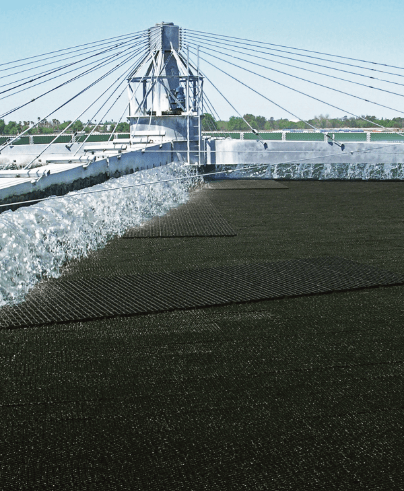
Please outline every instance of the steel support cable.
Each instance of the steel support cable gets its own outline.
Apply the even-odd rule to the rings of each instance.
[[[296,92],[306,96],[312,99],[325,104],[329,106],[351,115],[357,118],[370,123],[386,130],[387,128],[375,122],[361,116],[359,116],[346,110],[332,104],[310,95],[304,92],[276,81],[247,69],[231,63],[225,60],[222,60],[246,71],[252,73],[270,81],[277,84]],[[269,101],[274,104],[288,112],[288,113],[297,117],[297,116],[283,108],[282,107],[248,85],[231,75],[205,59],[204,61],[220,71],[256,93]],[[314,128],[311,124],[304,120],[300,118],[297,119],[306,123]],[[397,133],[399,136],[404,136],[402,133]],[[209,55],[219,59],[221,59],[213,55]],[[326,133],[327,137],[329,135]]]
[[[56,61],[51,62],[40,65],[22,70],[9,74],[4,75],[0,77],[0,79],[8,78],[15,75],[32,71],[32,70],[36,70],[45,66],[52,65],[56,63],[74,58],[81,56],[85,56],[89,53],[99,52],[99,48],[96,49],[91,51],[87,51],[87,52],[80,55],[69,56]],[[112,45],[114,46],[106,47],[102,48],[101,52],[104,52],[106,50],[111,50],[118,49],[122,46],[128,45],[135,41],[142,40],[144,39],[144,36],[140,36],[124,42],[117,44]],[[36,74],[31,75],[36,77]]]
[[[108,142],[111,140],[116,130],[118,125],[121,121],[128,107],[130,111],[130,104],[134,97],[138,105],[137,110],[143,105],[149,93],[145,94],[140,104],[138,102],[136,98],[136,93],[139,86],[141,82],[139,82],[134,92],[131,96],[129,101],[118,121],[116,123],[109,137]],[[132,79],[135,73],[141,69],[146,62],[154,60],[154,55],[155,54],[151,55],[150,50],[146,55],[135,67],[130,73],[128,77],[129,86]],[[147,74],[140,78],[142,83],[145,79]],[[138,117],[136,122],[135,127],[136,128],[140,118]]]
[[[19,90],[11,94],[1,97],[0,96],[0,100],[8,98],[37,86],[45,83],[73,72],[92,65],[96,65],[96,66],[82,73],[87,74],[97,70],[104,66],[109,64],[125,56],[127,51],[122,51],[106,57],[105,57],[100,60],[96,60],[87,64],[75,68],[45,80]],[[146,44],[136,44],[130,48],[135,48],[144,47]]]
[[[116,129],[118,125],[121,121],[125,113],[130,107],[130,102],[125,106],[124,110],[121,115],[119,119],[116,123],[107,141],[110,142],[114,133],[115,133]]]
[[[270,99],[241,81],[216,66],[210,62],[206,60],[201,57],[201,59],[209,64],[223,73],[227,75],[248,88],[264,98],[276,106],[303,122],[316,131],[320,133],[319,129],[307,121],[303,119],[298,116],[277,103]],[[328,133],[324,133],[324,135],[336,144],[342,148],[345,146],[342,143],[334,140],[330,137]],[[205,75],[204,75],[220,94],[227,100],[223,94],[216,87],[209,78]]]
[[[90,73],[98,69],[102,66],[109,63],[104,61],[102,64],[87,70],[64,82],[57,86],[45,92],[33,99],[29,100],[29,101],[18,106],[0,115],[0,119],[26,106],[52,92]],[[137,52],[133,52],[130,54],[137,54]],[[125,55],[123,55],[118,58],[120,58]],[[118,68],[121,65],[117,65]]]
[[[59,68],[64,68],[76,63],[79,63],[89,58],[90,57],[83,57],[73,62],[55,66],[38,73],[30,75],[19,80],[15,80],[7,85],[8,85],[29,79],[35,80],[39,75],[52,73]],[[121,48],[126,48],[127,50],[130,46],[147,42],[147,40],[141,39],[135,39],[119,45],[115,45],[112,47],[106,48],[101,51],[95,50],[90,53],[97,51],[94,56],[100,56],[105,53],[110,52],[116,51]],[[0,79],[9,77],[9,76],[25,72],[32,70],[33,69],[22,70],[22,71],[0,77]],[[65,60],[73,58],[77,58],[77,56],[65,58]],[[49,63],[40,66],[52,65],[54,63]]]
[[[95,125],[90,133],[81,144],[75,152],[73,156],[75,156],[83,146],[94,131],[96,127]],[[106,103],[118,89],[122,82],[120,83],[113,92],[108,98],[105,102],[98,110],[93,117],[94,118]],[[117,98],[110,107],[104,115],[102,119],[106,116],[113,106],[121,96],[126,87],[124,88]],[[128,71],[119,78],[125,77],[129,75],[133,70],[133,66],[131,66]],[[161,73],[167,65],[171,57],[171,54],[167,59],[164,65],[160,71],[160,76]],[[147,58],[148,55],[146,55],[139,64],[139,60],[138,59],[134,65],[138,66],[142,64],[143,60]],[[108,141],[110,141],[112,135],[123,116],[123,113],[115,127]],[[129,102],[125,109],[129,106]]]
[[[62,132],[55,137],[51,142],[24,167],[24,169],[28,169],[32,165],[34,161],[42,155],[56,140],[58,138],[62,135],[87,111],[91,107],[120,79],[127,75],[133,68],[133,63],[128,70],[120,76],[106,89],[100,95],[77,116],[75,120],[70,122],[68,126],[62,130]],[[111,94],[110,98],[113,95]],[[106,101],[104,104],[105,105]]]
[[[367,85],[362,83],[339,77],[329,74],[312,70],[276,60],[272,60],[264,57],[242,52],[242,51],[231,49],[227,47],[207,42],[201,46],[206,48],[220,53],[225,54],[212,48],[212,46],[221,48],[229,51],[238,53],[243,55],[261,59],[272,63],[276,63],[312,73],[343,81],[368,88],[399,96],[404,98],[404,94],[400,94],[395,92],[380,88]],[[200,46],[199,44],[191,43],[195,46]],[[397,84],[398,85],[404,86],[404,84]],[[241,59],[244,61],[248,61],[249,60]]]
[[[73,62],[60,65],[56,67],[50,68],[41,72],[1,85],[0,87],[4,87],[21,82],[28,81],[24,83],[30,83],[45,76],[49,75],[58,71],[76,64],[81,63],[88,59],[103,55],[103,54],[113,52],[118,50],[115,46],[112,48],[107,48],[103,51],[99,51],[95,54],[87,57],[82,58]],[[137,45],[146,44],[146,40],[138,40],[135,42],[129,42],[124,44],[118,47],[125,48],[117,53],[123,52],[124,50]],[[11,89],[7,89],[12,90],[13,88],[17,88],[19,86],[16,86]],[[105,58],[99,58],[99,61]],[[0,92],[2,93],[6,91]]]
[[[0,148],[0,152],[29,131],[36,126],[53,114],[65,106],[105,78],[122,66],[128,62],[130,58],[131,58],[138,53],[131,53],[127,58],[117,65],[109,70],[108,72],[103,75],[83,89],[78,93],[69,99],[32,126],[33,127],[29,128],[7,142]],[[22,107],[34,101],[31,101],[20,107]],[[49,93],[50,91],[46,92]]]
[[[30,59],[39,58],[48,54],[58,53],[60,52],[73,50],[75,48],[83,46],[88,46],[93,47],[90,45],[96,45],[100,46],[104,44],[113,44],[119,40],[123,40],[123,38],[130,38],[139,35],[143,35],[147,36],[147,30],[144,30],[124,35],[93,42],[62,49],[54,51],[21,59],[15,60],[8,62],[0,64],[0,66],[4,66],[21,61],[30,60]],[[76,51],[84,51],[91,48],[84,48],[81,50]],[[36,60],[39,62],[53,57],[49,57],[42,60]],[[61,54],[56,56],[64,56],[65,53]]]
[[[217,118],[216,121],[221,120],[221,119],[213,105],[206,94],[205,92],[205,98],[208,103],[209,101],[209,104],[211,108],[214,112],[215,113]],[[230,138],[231,136],[230,132],[225,130],[223,133],[228,135]],[[212,115],[214,120],[215,120],[215,119],[214,115]],[[212,131],[216,131],[218,130],[214,130]],[[209,82],[211,81],[209,80],[208,80]]]
[[[207,124],[212,132],[218,131],[213,126],[213,124],[209,117],[207,120]],[[216,124],[216,120],[212,114],[212,118]],[[209,131],[209,130],[203,130],[205,131]]]
[[[218,52],[226,56],[246,62],[254,65],[263,68],[294,78],[337,92],[369,103],[398,112],[404,114],[404,111],[369,100],[349,93],[341,90],[330,87],[320,83],[316,82],[285,72],[263,65],[232,55],[225,53],[223,53],[211,48],[208,48],[212,51]],[[245,68],[213,55],[207,52],[202,50],[202,52],[208,55],[230,64],[238,68],[245,69]],[[247,70],[254,74],[261,77],[267,78],[253,71]]]
[[[342,59],[347,59],[353,61],[357,61],[362,63],[366,63],[404,70],[404,67],[397,66],[365,60],[349,57],[327,53],[310,50],[288,46],[280,45],[272,43],[257,41],[241,38],[219,34],[207,33],[203,31],[199,31],[187,29],[184,29],[185,32],[192,32],[205,35],[235,39],[239,41],[244,41],[266,45],[274,46],[279,47],[301,51],[328,56],[335,57]]]
[[[92,48],[93,46],[88,47],[90,48],[84,48],[80,50],[70,51],[77,47],[84,46],[94,45],[101,46],[105,44],[113,44],[117,42],[124,41],[124,39],[130,39],[143,36],[147,36],[147,30],[145,31],[135,32],[129,35],[120,36],[117,38],[109,38],[112,40],[108,42],[96,42],[79,45],[75,46],[71,48],[65,48],[60,50],[54,51],[40,55],[35,55],[35,56],[0,64],[0,67],[21,61],[42,57],[46,54],[58,53],[64,51],[77,52],[82,51],[86,51]],[[62,54],[44,58],[42,60],[38,60],[32,63],[39,63],[46,60],[63,56],[68,53],[64,53]],[[21,66],[25,66],[31,63],[17,65],[6,69],[0,69],[0,72],[4,71]],[[120,37],[119,41],[116,40]]]
[[[37,80],[48,76],[59,71],[72,66],[78,64],[82,63],[87,60],[101,55],[107,53],[111,51],[111,48],[102,52],[97,53],[90,56],[62,66],[48,71],[42,72],[43,74],[35,78],[27,77],[29,80],[20,84],[2,91],[0,93],[1,94],[14,90],[19,87],[29,84]],[[83,68],[83,66],[77,68],[60,74],[37,84],[32,85],[22,90],[28,90],[30,88],[49,81],[64,75],[78,69]],[[144,42],[137,43],[131,44],[125,48],[125,49],[111,55],[110,54],[110,58],[117,56],[122,53],[124,53],[128,49],[147,44]],[[84,66],[88,66],[91,64],[98,63],[108,58],[108,56],[99,59],[85,65]],[[9,97],[23,91],[21,90],[5,97]],[[5,98],[3,96],[0,100]]]
[[[116,98],[111,105],[104,114],[100,120],[104,119],[109,112],[112,108],[117,102],[119,100],[126,88],[126,85]],[[86,137],[79,147],[78,147],[73,156],[74,157],[88,140],[95,130],[97,126],[98,125],[94,125],[93,129],[90,132]],[[104,103],[97,111],[94,115],[92,119],[94,119],[103,107],[119,88],[123,82],[122,80],[119,84],[110,95]]]
[[[154,80],[147,92],[144,96],[141,102],[137,107],[135,113],[136,113],[147,99],[148,96],[157,82],[157,80]],[[155,76],[155,56],[153,55],[151,59],[153,63],[152,71],[153,75],[149,78],[153,79],[154,77],[158,78],[160,76],[161,72],[162,71],[160,71],[158,76]],[[163,68],[161,70],[166,66],[168,62],[171,58],[173,52],[171,51],[170,55],[167,59],[165,63]],[[148,76],[146,73],[146,75],[142,77],[142,81],[143,80]],[[151,115],[150,113],[150,117],[151,119]],[[132,74],[131,77],[129,78],[132,78]]]
[[[216,114],[217,118],[216,119],[214,113],[216,112],[214,108],[208,100],[207,99],[205,94],[205,103],[207,108],[210,112],[209,114],[217,125],[217,120],[219,119],[217,113]],[[216,128],[212,127],[213,124],[209,117],[208,119],[207,117],[207,123],[212,131],[214,132],[217,131],[217,126]]]
[[[108,143],[111,140],[116,130],[118,125],[121,121],[128,107],[130,111],[130,104],[134,96],[137,102],[137,100],[135,96],[139,85],[139,83],[134,93],[132,94],[128,103],[121,115],[119,119],[116,123],[108,139]],[[145,63],[146,61],[150,59],[150,52],[148,52],[143,58],[135,67],[129,75],[128,80],[129,81],[137,70],[140,70]],[[135,126],[136,127],[138,123],[139,119],[138,117],[138,120]],[[141,103],[140,106],[143,102],[143,99]],[[144,77],[142,77],[143,81]]]
[[[45,75],[49,74],[58,69],[70,66],[73,64],[78,63],[88,58],[83,58],[80,60],[78,60],[74,62],[65,64],[54,68],[50,68],[36,74],[24,77],[18,80],[16,80],[0,85],[0,88],[5,87],[11,85],[15,83],[22,82],[32,78],[33,77],[38,77],[39,79],[39,76],[45,74]],[[112,51],[115,49],[109,49],[108,47],[107,51]],[[146,41],[139,41],[139,45],[140,44]],[[4,78],[6,77],[1,77]]]
[[[251,130],[253,133],[257,134],[257,133],[248,122],[239,112],[235,107],[224,95],[213,83],[208,77],[201,72],[205,77],[218,92],[226,101],[239,116],[247,125]]]
[[[213,83],[206,75],[203,75],[202,71],[199,70],[202,75],[204,76],[226,101],[233,109],[243,120],[251,130],[251,132],[259,136],[259,132],[253,128],[250,124],[239,112],[232,104],[224,95]],[[193,64],[192,67],[195,71],[195,67]],[[265,145],[265,143],[264,143],[261,138],[262,143]],[[195,55],[198,56],[198,54]]]
[[[379,81],[395,85],[404,86],[404,84],[397,82],[379,78],[373,76],[350,71],[335,67],[332,67],[321,64],[289,57],[275,54],[264,51],[236,45],[224,42],[220,42],[219,47],[228,46],[232,48],[236,47],[240,49],[246,50],[250,52],[266,54],[268,56],[280,58],[299,62],[300,63],[307,64],[324,68],[331,70],[349,74],[361,77]],[[201,40],[197,38],[192,41],[197,42],[201,41],[205,43],[211,43],[205,39]],[[269,60],[266,58],[261,58],[270,61],[276,61],[272,60]],[[258,56],[245,53],[251,56]],[[217,47],[217,43],[213,45]]]
[[[127,105],[121,115],[119,119],[116,123],[108,139],[108,143],[112,138],[112,137],[116,130],[118,125],[121,121],[128,107],[130,111],[130,104],[134,96],[136,101],[137,101],[136,97],[135,96],[138,88],[140,84],[138,84],[135,91],[130,98],[130,99]],[[129,73],[128,81],[130,81],[136,71],[140,70],[145,63],[149,60],[150,60],[150,50],[137,64],[130,74]],[[146,96],[144,96],[144,98],[138,106],[139,108],[142,105]],[[139,121],[139,116],[135,126],[135,129]],[[144,77],[142,77],[142,82],[144,79]]]
[[[204,97],[206,101],[206,104],[211,111],[212,113],[211,115],[217,120],[221,120],[219,115],[218,114],[218,113],[214,107],[210,100],[206,94],[205,92]]]
[[[284,53],[291,54],[295,56],[299,56],[306,57],[312,59],[316,59],[324,61],[328,63],[333,63],[341,65],[354,67],[359,69],[388,74],[400,77],[404,77],[404,74],[399,74],[382,70],[380,70],[373,68],[363,67],[358,65],[354,65],[349,63],[345,63],[313,56],[305,55],[299,53],[295,53],[287,51],[279,50],[271,48],[264,48],[270,51],[274,51]],[[194,36],[194,40],[200,40],[202,38],[195,37]],[[250,45],[243,43],[247,46],[252,46],[259,47],[254,45]],[[242,42],[237,44],[243,44]],[[237,43],[236,41],[233,42]],[[212,38],[207,38],[210,39]]]

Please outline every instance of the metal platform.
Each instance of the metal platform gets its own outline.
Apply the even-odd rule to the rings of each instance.
[[[241,265],[171,272],[161,272],[70,281],[49,281],[29,295],[26,302],[16,306],[4,307],[0,312],[0,328],[14,328],[66,322],[194,308],[297,296],[309,295],[374,287],[404,284],[404,275],[389,272],[341,258],[309,258],[269,263]]]
[[[158,238],[181,237],[209,237],[234,236],[237,234],[222,216],[203,192],[198,192],[193,194],[188,202],[180,206],[169,211],[166,215],[156,217],[139,227],[130,229],[125,233],[124,238]]]

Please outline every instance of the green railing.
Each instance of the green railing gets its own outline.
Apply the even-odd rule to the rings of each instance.
[[[260,132],[259,136],[251,132],[215,132],[203,131],[202,134],[206,136],[230,138],[240,140],[255,140],[259,139],[279,141],[283,139],[287,141],[324,141],[324,133],[298,132],[279,131],[275,132]],[[330,136],[334,135],[335,140],[343,142],[365,142],[369,140],[371,142],[381,142],[383,141],[404,143],[404,137],[397,132],[391,133],[385,132],[381,133],[371,132],[337,132],[329,131]],[[49,144],[56,138],[55,143],[68,143],[72,142],[73,134],[59,135],[42,135],[24,136],[13,142],[13,145],[44,144]],[[95,134],[91,135],[80,135],[75,137],[76,142],[81,143],[85,141],[90,142],[104,142],[110,140],[111,134]],[[116,133],[112,135],[111,141],[114,139],[130,139],[130,133]],[[4,144],[11,138],[15,138],[15,134],[10,136],[0,136],[0,145]]]
[[[56,135],[35,135],[34,134],[33,139],[34,144],[48,144],[52,142],[55,138]],[[55,141],[55,143],[67,143],[71,142],[72,138],[72,135],[62,135],[58,137],[57,137]]]
[[[12,145],[28,145],[29,143],[29,137],[25,137],[26,136],[19,138],[19,139],[12,143]]]
[[[244,139],[247,140],[256,140],[260,138],[264,139],[265,140],[282,140],[282,134],[281,132],[277,133],[266,133],[262,132],[258,136],[252,133],[244,133]]]
[[[371,141],[388,141],[403,142],[404,144],[404,137],[399,134],[395,133],[372,133],[371,136]],[[403,129],[403,133],[404,135],[404,131]]]
[[[104,142],[109,140],[110,136],[110,134],[103,134],[101,135],[90,135],[86,141],[90,143],[91,142]],[[82,141],[86,140],[85,139],[84,137]]]
[[[330,136],[334,135],[334,139],[338,141],[345,142],[366,142],[367,140],[367,134],[358,132],[359,133],[341,133],[337,132],[335,133],[329,133]]]
[[[225,137],[225,138],[229,137],[233,139],[240,139],[241,137],[241,133],[225,132],[211,132],[205,131],[202,133],[204,136],[221,137]]]
[[[258,136],[251,132],[216,132],[202,131],[203,135],[215,137],[229,137],[234,139],[251,140],[263,139],[264,140],[280,140],[284,139],[287,141],[325,141],[324,131],[320,133],[308,132],[288,132],[290,131],[267,132],[261,131]],[[334,137],[335,140],[343,142],[364,142],[368,141],[372,142],[377,141],[404,142],[404,137],[395,132],[389,133],[385,132],[381,133],[368,132],[364,131],[358,132],[346,132],[328,131],[329,135]],[[404,134],[404,129],[402,133]]]
[[[322,133],[296,133],[292,132],[294,133],[286,133],[286,140],[289,141],[324,141],[324,134]]]

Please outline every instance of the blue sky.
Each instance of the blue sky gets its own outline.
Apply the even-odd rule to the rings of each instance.
[[[59,2],[44,0],[35,2],[22,0],[17,3],[7,2],[2,6],[2,63],[45,52],[145,29],[160,21],[172,21],[182,27],[336,54],[400,66],[404,67],[402,25],[404,17],[404,2],[396,0],[359,0],[326,2],[317,0],[249,1],[232,0],[191,2],[146,1],[118,2],[112,0]],[[394,111],[382,108],[279,75],[277,79],[357,114],[373,114],[385,117],[404,116],[404,98],[393,96],[314,76],[301,71],[300,76],[312,79],[392,107]],[[302,118],[309,118],[321,113],[340,117],[345,113],[239,71],[235,71],[241,79]],[[202,63],[202,67],[217,84],[241,113],[250,112],[268,117],[288,117],[287,113],[243,89],[234,82]],[[29,120],[43,115],[67,96],[68,91],[33,104],[6,119]],[[224,119],[235,113],[206,83],[206,88],[219,113]],[[61,120],[75,117],[80,105],[73,105],[56,116]],[[11,98],[0,102],[1,112],[29,95],[24,92],[20,100]],[[388,79],[404,84],[404,78],[386,75]],[[404,94],[404,86],[395,85],[393,91]],[[70,85],[71,94],[80,87]],[[88,101],[83,98],[79,104],[84,104]],[[377,85],[368,79],[366,83]]]

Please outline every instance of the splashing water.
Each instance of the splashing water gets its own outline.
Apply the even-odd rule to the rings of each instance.
[[[390,164],[365,164],[367,163],[348,164],[334,163],[336,164],[308,163],[294,163],[292,164],[275,164],[249,170],[240,170],[233,166],[234,171],[230,173],[216,176],[219,178],[260,178],[298,180],[304,179],[315,180],[404,180],[404,163]],[[220,166],[220,170],[230,170],[231,166]]]
[[[122,235],[129,227],[137,226],[154,216],[164,214],[171,208],[187,201],[189,190],[201,180],[190,169],[179,164],[172,164],[156,169],[143,171],[106,182],[92,187],[90,191],[119,188],[111,191],[88,194],[89,189],[70,193],[64,197],[47,200],[31,206],[0,214],[0,307],[7,304],[22,301],[26,293],[42,278],[60,276],[60,267],[71,259],[85,257],[90,251],[103,247],[111,237]],[[149,184],[123,189],[122,186],[131,186],[152,181],[179,178],[193,175],[192,179],[187,179]]]

